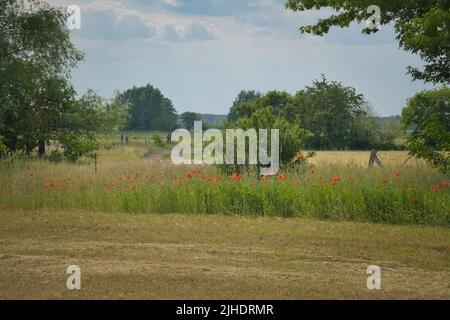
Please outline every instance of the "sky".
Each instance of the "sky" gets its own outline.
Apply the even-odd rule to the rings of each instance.
[[[392,26],[383,26],[377,34],[367,36],[360,33],[364,26],[354,24],[345,29],[335,28],[323,37],[301,34],[298,30],[301,25],[312,24],[321,17],[327,17],[332,11],[326,9],[296,13],[284,9],[284,0],[46,0],[52,4],[58,6],[78,5],[81,10],[81,29],[71,31],[73,41],[79,49],[85,53],[85,59],[72,73],[72,82],[80,95],[90,88],[105,97],[112,97],[115,91],[150,84],[160,89],[163,94],[173,102],[177,112],[191,111],[201,113],[226,114],[240,90],[254,90],[265,92],[272,90],[283,90],[293,93],[303,89],[324,74],[327,78],[355,88],[371,103],[377,115],[384,116],[400,114],[408,98],[429,87],[422,82],[412,80],[406,73],[407,65],[422,66],[419,58],[400,49]]]

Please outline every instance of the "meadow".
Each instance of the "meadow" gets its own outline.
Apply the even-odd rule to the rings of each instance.
[[[171,145],[156,146],[146,134],[129,133],[129,144],[120,144],[120,136],[101,138],[101,149],[97,151],[97,171],[92,158],[86,157],[76,163],[20,158],[2,159],[0,170],[0,299],[22,298],[33,299],[251,299],[390,299],[397,298],[420,299],[450,299],[450,221],[448,177],[429,167],[426,163],[412,159],[401,167],[408,157],[407,152],[379,152],[384,167],[366,168],[370,152],[320,152],[299,170],[290,168],[274,176],[257,178],[253,171],[227,173],[212,166],[174,166],[169,159]],[[80,266],[82,273],[82,290],[69,291],[66,287],[66,267],[73,264]],[[382,290],[371,291],[366,288],[367,266],[380,265],[382,272]]]
[[[401,166],[408,157],[407,152],[379,152],[384,167],[366,168],[370,152],[319,152],[300,170],[281,171],[275,176],[258,178],[251,169],[243,173],[230,172],[226,174],[212,166],[175,166],[168,160],[171,146],[159,147],[154,145],[142,135],[130,135],[130,145],[116,143],[114,149],[110,145],[110,140],[103,140],[104,148],[98,152],[98,163],[96,173],[91,160],[82,161],[78,164],[30,160],[3,161],[0,171],[0,208],[6,210],[22,209],[59,211],[64,210],[81,210],[97,212],[122,212],[134,214],[158,213],[209,214],[280,217],[287,218],[310,218],[324,220],[450,226],[450,190],[448,186],[448,177],[431,168],[424,162],[413,159]]]

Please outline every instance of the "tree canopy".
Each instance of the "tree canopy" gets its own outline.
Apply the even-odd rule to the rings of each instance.
[[[190,130],[194,128],[194,122],[197,121],[201,121],[202,119],[202,115],[197,113],[191,112],[183,112],[180,117],[182,121],[184,128]]]
[[[306,148],[315,149],[357,149],[361,150],[373,148],[395,148],[394,142],[402,133],[398,130],[394,130],[394,124],[390,127],[384,126],[375,118],[371,109],[362,94],[357,93],[354,88],[345,86],[338,82],[327,80],[324,76],[319,80],[315,81],[309,86],[293,95],[284,91],[270,91],[258,98],[233,105],[232,111],[237,120],[251,118],[254,113],[262,109],[268,109],[275,116],[310,132],[313,135],[303,135],[302,142]]]
[[[407,145],[411,155],[427,160],[435,167],[440,169],[445,172],[450,171],[450,88],[443,88],[419,93],[409,100],[407,107],[403,109],[402,116],[402,122],[405,128],[409,126],[413,128],[407,136]]]
[[[129,106],[130,116],[127,125],[127,130],[159,130],[166,131],[173,130],[177,125],[177,118],[176,111],[170,99],[164,97],[160,90],[149,84],[142,87],[134,87],[118,94],[117,98],[117,102],[124,104]]]
[[[450,84],[450,6],[448,0],[417,0],[403,1],[379,0],[375,2],[381,8],[381,25],[393,24],[400,47],[407,51],[418,54],[425,63],[422,69],[408,67],[408,71],[414,79],[439,84]],[[316,35],[327,34],[331,27],[347,27],[353,22],[364,22],[372,15],[366,11],[374,2],[370,0],[287,0],[285,4],[286,8],[295,11],[302,11],[315,9],[328,8],[334,9],[335,13],[326,18],[319,19],[316,24],[303,26],[299,29],[303,33],[308,33]],[[370,34],[379,30],[372,28],[364,28],[363,33]]]
[[[236,109],[241,104],[245,102],[247,102],[255,100],[261,97],[262,95],[261,93],[257,91],[251,90],[245,91],[247,90],[242,90],[237,96],[229,112],[227,117],[229,121],[236,121],[238,117]]]
[[[119,126],[124,114],[123,106],[103,101],[92,92],[88,92],[83,98],[77,100],[75,90],[68,81],[71,69],[83,58],[82,53],[76,49],[70,39],[70,33],[66,26],[67,15],[64,10],[53,7],[42,1],[36,0],[8,0],[0,2],[0,135],[3,136],[2,142],[9,152],[23,152],[29,155],[37,146],[41,155],[45,154],[45,144],[51,142],[61,145],[68,156],[77,157],[92,149],[95,144],[95,132]]]

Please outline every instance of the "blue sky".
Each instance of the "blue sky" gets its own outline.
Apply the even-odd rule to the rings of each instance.
[[[81,30],[72,30],[72,37],[78,48],[86,53],[86,58],[72,74],[72,81],[80,94],[90,88],[107,97],[112,96],[115,90],[121,90],[150,83],[160,89],[164,95],[172,100],[178,112],[191,111],[205,113],[226,114],[238,92],[243,89],[252,89],[264,92],[275,89],[295,93],[325,74],[328,79],[339,81],[345,85],[355,87],[373,106],[377,114],[381,116],[399,114],[405,105],[407,98],[428,87],[421,82],[412,82],[405,69],[409,65],[421,65],[420,59],[399,49],[392,27],[384,26],[379,33],[369,36],[361,34],[362,26],[354,25],[347,29],[333,29],[328,35],[321,37],[299,34],[298,29],[300,25],[309,24],[329,14],[329,10],[295,13],[285,10],[283,0],[48,0],[53,4],[60,6],[75,4],[81,8]]]

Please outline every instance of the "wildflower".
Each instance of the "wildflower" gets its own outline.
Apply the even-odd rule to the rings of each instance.
[[[220,176],[216,176],[214,180],[217,181],[221,181],[221,177]]]
[[[351,180],[352,178],[352,176],[350,175],[346,177],[348,178],[347,179]]]
[[[396,177],[400,177],[400,172],[396,172],[395,176],[396,174]]]
[[[328,183],[324,183],[324,187],[328,187],[330,185]]]
[[[444,180],[441,184],[441,186],[449,186],[449,182],[445,181]]]
[[[332,179],[336,182],[340,182],[340,178],[337,176],[333,176]]]
[[[241,175],[237,174],[238,173],[233,173],[229,178],[231,179],[229,180],[240,181],[241,179]]]
[[[436,186],[432,186],[431,189],[434,190],[439,190],[440,188],[440,186],[438,185],[434,185]]]
[[[301,154],[297,154],[294,159],[297,163],[298,162],[301,161],[303,157],[302,156]]]
[[[334,187],[336,185],[334,181],[332,183],[331,181],[331,186]]]
[[[201,170],[193,170],[192,169],[191,174],[200,174],[201,172]]]
[[[267,180],[270,178],[268,176],[264,175],[262,177],[261,175],[261,180]]]
[[[284,181],[288,178],[284,175],[281,175],[277,178],[281,181]]]
[[[187,178],[190,179],[192,179],[193,175],[192,177],[192,174],[187,174]]]

